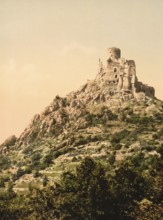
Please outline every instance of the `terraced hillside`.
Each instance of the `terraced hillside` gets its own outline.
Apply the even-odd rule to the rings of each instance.
[[[63,177],[63,173],[69,172],[75,174],[83,162],[86,158],[90,158],[99,163],[104,167],[106,176],[116,176],[116,172],[129,160],[138,173],[140,167],[143,178],[148,176],[159,195],[161,191],[161,172],[156,167],[156,163],[162,159],[163,137],[163,102],[154,97],[150,97],[141,91],[134,93],[132,89],[117,91],[117,84],[113,84],[108,81],[104,73],[102,74],[101,70],[95,80],[89,81],[78,90],[69,94],[64,98],[56,96],[52,103],[46,107],[44,111],[39,114],[35,115],[28,127],[22,133],[18,138],[14,136],[9,137],[0,147],[0,212],[2,212],[2,219],[17,219],[44,219],[44,217],[40,217],[33,215],[34,211],[30,211],[29,217],[16,217],[16,214],[6,217],[5,210],[6,199],[10,200],[10,193],[18,196],[31,195],[31,189],[36,188],[44,192],[47,186],[51,187],[61,182]],[[48,214],[45,218],[50,219],[106,219],[106,217],[101,218],[93,217],[88,218],[84,217],[68,218],[55,215]],[[145,195],[149,203],[153,202],[158,213],[160,213],[160,205],[154,203],[150,196]],[[160,214],[152,218],[146,216],[140,219],[161,219]],[[139,219],[131,216],[130,218],[124,217],[123,218],[117,217],[114,219]],[[113,65],[118,62],[115,57],[111,57]],[[16,203],[12,201],[9,206],[12,214],[12,209],[10,205]],[[16,213],[21,212],[17,206]],[[156,171],[156,175],[151,173]],[[144,213],[148,213],[146,209]]]

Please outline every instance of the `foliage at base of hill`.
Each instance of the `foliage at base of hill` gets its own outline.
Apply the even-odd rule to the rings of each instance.
[[[59,183],[56,183],[52,186],[46,185],[43,190],[36,188],[30,188],[30,193],[27,195],[18,195],[13,192],[11,186],[6,192],[0,193],[0,219],[3,220],[37,220],[51,219],[58,220],[141,220],[157,220],[161,219],[161,212],[163,211],[161,207],[162,187],[162,173],[161,169],[162,165],[162,154],[160,157],[152,155],[150,159],[143,158],[143,154],[139,153],[127,158],[121,162],[114,172],[110,172],[110,167],[105,166],[89,157],[85,158],[77,168],[75,173],[69,172],[64,172]]]

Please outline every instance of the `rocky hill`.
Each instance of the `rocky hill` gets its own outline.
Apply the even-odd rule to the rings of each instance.
[[[138,81],[136,74],[136,69],[134,60],[125,60],[124,58],[120,58],[120,50],[116,48],[109,48],[109,58],[107,61],[107,66],[108,67],[104,68],[102,63],[103,62],[99,61],[99,71],[97,75],[96,79],[88,82],[84,85],[77,91],[69,94],[64,98],[57,97],[53,100],[52,104],[45,109],[40,115],[36,115],[32,121],[29,127],[23,132],[18,141],[20,145],[24,143],[26,144],[32,140],[33,142],[33,138],[45,136],[52,132],[52,136],[58,135],[59,132],[68,133],[77,128],[80,129],[88,127],[88,122],[84,117],[99,105],[106,106],[109,110],[121,108],[124,102],[128,101],[132,103],[153,99],[155,94],[154,88],[146,85]],[[37,125],[37,130],[36,127],[36,123]]]
[[[0,147],[0,192],[12,186],[13,190],[18,193],[27,193],[31,185],[43,188],[45,179],[50,186],[54,180],[59,181],[61,174],[65,171],[74,171],[84,158],[88,156],[99,160],[104,164],[109,164],[112,173],[126,157],[137,155],[140,153],[144,155],[144,160],[149,160],[149,158],[160,158],[163,141],[163,102],[156,98],[154,88],[140,82],[138,80],[135,63],[133,60],[127,60],[121,57],[121,51],[117,48],[110,48],[106,68],[99,59],[99,68],[96,79],[89,81],[78,90],[70,93],[64,98],[56,96],[52,103],[46,107],[44,111],[34,116],[29,125],[18,138],[14,136],[9,137]]]

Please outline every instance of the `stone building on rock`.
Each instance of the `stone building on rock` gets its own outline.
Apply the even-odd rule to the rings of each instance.
[[[154,98],[155,94],[155,92],[154,88],[143,83],[138,81],[138,79],[136,75],[136,68],[135,61],[133,60],[127,60],[123,58],[121,58],[121,50],[118,48],[113,47],[108,49],[108,53],[109,55],[106,66],[104,67],[100,59],[99,62],[99,69],[97,77],[97,79],[101,81],[101,83],[103,82],[107,82],[110,89],[110,95],[114,95],[118,93],[120,93],[124,95],[129,94],[127,95],[138,99],[144,99],[142,98],[146,96],[149,97]]]

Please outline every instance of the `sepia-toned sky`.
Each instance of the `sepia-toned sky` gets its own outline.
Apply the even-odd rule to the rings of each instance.
[[[13,134],[19,135],[29,123],[34,114],[42,111],[53,99],[57,94],[64,96],[69,92],[76,89],[89,79],[93,79],[97,72],[99,57],[105,63],[107,56],[106,48],[114,46],[121,48],[122,56],[128,59],[134,59],[136,62],[138,79],[156,88],[156,95],[159,99],[163,99],[163,0],[0,0],[0,144],[6,138]]]

